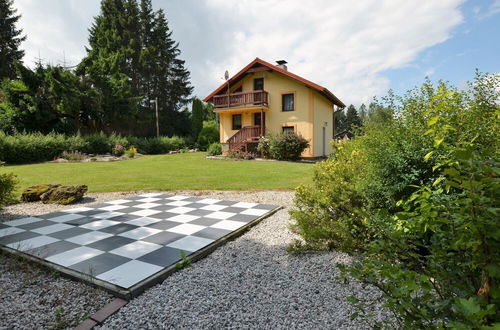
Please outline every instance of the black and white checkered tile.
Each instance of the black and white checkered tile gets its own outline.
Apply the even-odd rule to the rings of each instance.
[[[0,244],[46,260],[54,264],[68,268],[123,288],[129,288],[181,260],[181,250],[188,256],[253,221],[273,211],[277,206],[253,203],[222,200],[156,193],[150,193],[97,205],[69,209],[61,212],[34,217],[28,217],[0,224]]]

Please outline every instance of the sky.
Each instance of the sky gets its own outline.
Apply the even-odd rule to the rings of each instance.
[[[288,62],[288,70],[327,88],[347,104],[369,103],[374,96],[381,97],[391,88],[398,94],[423,83],[426,76],[433,81],[441,79],[461,87],[474,77],[475,69],[491,74],[500,73],[500,0],[313,0],[153,0],[154,9],[164,8],[174,38],[179,44],[181,56],[190,72],[195,96],[203,98],[222,83],[225,70],[232,76],[256,57],[272,62],[283,59]],[[55,65],[76,65],[86,54],[88,30],[99,11],[100,0],[14,0],[14,6],[22,16],[18,24],[28,38],[21,46],[25,51],[24,63],[31,66],[40,58],[43,62]]]

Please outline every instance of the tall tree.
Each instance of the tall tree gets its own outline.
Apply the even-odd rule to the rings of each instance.
[[[203,127],[203,104],[201,100],[195,97],[193,100],[192,104],[191,125],[192,136],[196,142],[199,134]]]
[[[368,116],[368,120],[373,123],[382,124],[391,121],[393,118],[394,113],[393,110],[389,107],[385,107],[381,105],[374,102],[372,102],[369,106]]]
[[[360,127],[362,124],[361,119],[358,114],[355,107],[352,104],[348,107],[346,115],[345,128],[348,133],[354,135],[356,127]]]
[[[24,51],[19,49],[20,44],[26,39],[26,36],[21,36],[22,30],[16,28],[16,24],[21,16],[22,15],[16,15],[17,10],[12,8],[13,6],[13,0],[0,0],[0,81],[5,78],[14,79],[16,72],[14,66],[14,62],[21,62],[24,55]]]
[[[335,134],[339,134],[345,131],[346,128],[345,125],[346,116],[343,108],[342,110],[335,112]]]

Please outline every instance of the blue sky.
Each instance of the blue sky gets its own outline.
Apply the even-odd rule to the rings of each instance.
[[[287,60],[289,70],[326,87],[345,103],[358,105],[370,102],[374,96],[384,96],[390,88],[401,93],[412,87],[421,85],[426,75],[432,80],[445,79],[460,87],[473,78],[475,68],[488,73],[500,73],[500,0],[340,0],[309,0],[306,8],[303,0],[153,0],[153,8],[165,10],[174,38],[178,43],[187,67],[190,71],[195,96],[203,98],[219,85],[226,69],[233,75],[256,57],[272,62],[283,59]],[[76,65],[85,55],[89,27],[99,11],[100,0],[15,0],[14,5],[22,15],[20,26],[29,38],[22,45],[26,52],[24,62],[31,65],[39,55],[46,63]]]
[[[385,71],[381,73],[390,80],[390,88],[399,94],[422,83],[425,76],[429,77],[431,81],[446,80],[455,85],[461,87],[474,78],[476,68],[485,73],[500,73],[500,1],[492,1],[468,1],[461,5],[460,9],[463,15],[463,22],[454,28],[449,39],[444,42],[428,48],[420,53],[413,62],[404,67]]]

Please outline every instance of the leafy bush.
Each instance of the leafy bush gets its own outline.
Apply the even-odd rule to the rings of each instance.
[[[251,160],[256,158],[257,156],[256,154],[250,151],[236,150],[229,152],[229,158],[245,160]]]
[[[208,146],[214,142],[218,142],[220,138],[219,135],[219,131],[215,126],[215,121],[206,121],[203,123],[203,127],[198,136],[197,141],[197,146],[202,150],[207,150]]]
[[[221,155],[222,153],[222,147],[220,143],[216,142],[211,144],[210,144],[207,150],[208,154],[208,155],[213,156]]]
[[[130,158],[134,158],[137,152],[137,149],[136,148],[132,146],[133,147],[131,147],[127,150],[125,152],[126,156]]]
[[[330,159],[315,166],[314,185],[297,189],[295,208],[291,212],[295,228],[303,237],[310,248],[337,248],[350,252],[361,251],[363,256],[351,266],[340,266],[345,278],[352,277],[381,289],[385,306],[395,314],[396,328],[482,328],[499,326],[500,234],[499,219],[500,163],[499,107],[496,102],[500,100],[499,77],[479,75],[466,91],[455,89],[441,82],[436,86],[427,83],[401,97],[391,96],[385,100],[395,114],[393,120],[366,124],[363,135],[334,146],[334,152]],[[350,301],[356,305],[363,316],[367,304],[381,302],[352,297]]]
[[[112,154],[117,157],[118,157],[122,156],[125,152],[125,148],[124,146],[120,144],[116,144],[113,148],[112,150]]]
[[[15,200],[14,194],[13,194],[17,181],[16,176],[12,173],[3,173],[5,174],[0,174],[0,208],[1,208],[6,204]],[[4,166],[2,162],[0,162],[0,166]]]
[[[86,147],[82,151],[88,154],[104,154],[111,153],[112,149],[114,145],[109,137],[107,136],[101,131],[99,134],[95,134],[83,136],[83,138],[87,143]]]
[[[272,137],[271,135],[268,135],[260,137],[257,147],[257,152],[261,154],[264,158],[268,159],[272,158],[271,151],[271,143]]]
[[[299,160],[302,153],[309,145],[309,142],[301,136],[294,133],[281,133],[271,138],[269,151],[272,157],[273,158],[279,160]]]

